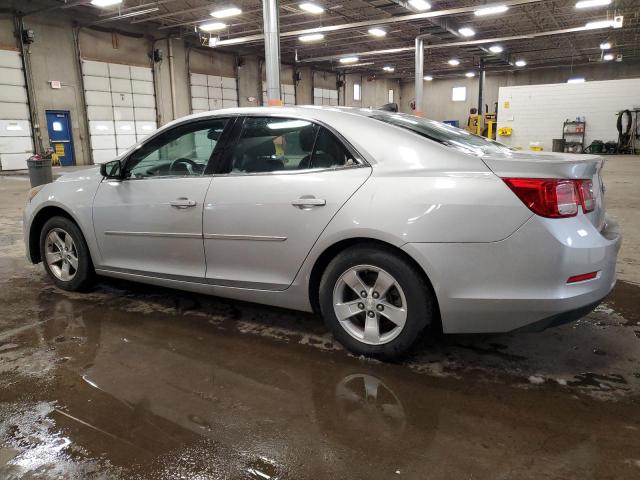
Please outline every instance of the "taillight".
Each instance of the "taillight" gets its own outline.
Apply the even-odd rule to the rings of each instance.
[[[541,216],[549,218],[562,218],[575,216],[578,212],[578,206],[581,205],[584,213],[592,211],[595,207],[595,199],[593,193],[593,184],[591,180],[550,179],[538,178],[502,178],[505,182],[524,204],[535,213]]]
[[[575,182],[577,182],[579,186],[580,197],[584,213],[590,212],[594,210],[596,202],[593,190],[593,180],[579,180]]]

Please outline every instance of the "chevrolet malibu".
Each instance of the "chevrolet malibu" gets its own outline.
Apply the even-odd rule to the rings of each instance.
[[[408,351],[428,325],[449,333],[503,332],[519,329],[537,329],[579,318],[595,307],[613,289],[617,254],[621,241],[616,224],[605,216],[601,175],[603,160],[596,156],[515,152],[502,145],[448,125],[408,115],[365,109],[299,107],[291,108],[239,108],[192,115],[169,123],[116,159],[98,167],[64,175],[55,182],[31,189],[24,215],[25,241],[30,262],[41,262],[54,283],[63,290],[87,290],[96,274],[293,309],[319,312],[336,339],[354,353],[392,360]]]

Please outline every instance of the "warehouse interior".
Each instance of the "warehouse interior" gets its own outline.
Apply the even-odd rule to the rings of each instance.
[[[0,363],[0,478],[252,479],[321,478],[479,478],[640,478],[640,470],[640,26],[639,0],[5,0],[0,5]],[[494,140],[516,151],[601,155],[607,212],[620,224],[623,240],[616,267],[618,283],[597,310],[574,323],[536,333],[426,337],[408,358],[390,364],[353,355],[333,339],[317,315],[105,278],[87,295],[57,290],[47,279],[41,267],[25,260],[22,211],[29,189],[28,159],[51,158],[53,179],[117,159],[165,125],[184,116],[229,108],[312,106],[333,109],[385,109],[436,120]]]

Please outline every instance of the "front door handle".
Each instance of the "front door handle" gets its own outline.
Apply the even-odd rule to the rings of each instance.
[[[193,200],[191,200],[185,197],[181,197],[169,202],[169,205],[176,208],[183,209],[196,206],[197,202]]]
[[[292,205],[301,209],[309,209],[313,207],[326,205],[326,200],[312,197],[302,197],[291,202]]]

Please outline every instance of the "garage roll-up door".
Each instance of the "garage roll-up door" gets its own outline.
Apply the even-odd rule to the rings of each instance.
[[[124,151],[153,132],[157,127],[153,75],[152,68],[94,61],[82,60],[82,68],[93,162],[97,164],[111,160]]]
[[[235,78],[195,73],[190,73],[192,113],[196,113],[224,108],[231,108],[238,107],[238,103],[237,82]]]
[[[0,50],[0,166],[2,170],[27,169],[26,161],[33,153],[34,149],[31,134],[31,124],[28,103],[27,91],[25,87],[21,58],[18,52],[6,50]]]
[[[295,106],[296,104],[295,86],[290,84],[281,84],[281,89],[282,99],[285,106]],[[263,88],[262,92],[263,98],[263,105],[267,106],[268,102],[266,88],[263,83]]]
[[[314,105],[327,105],[338,106],[338,90],[334,89],[314,88]]]

